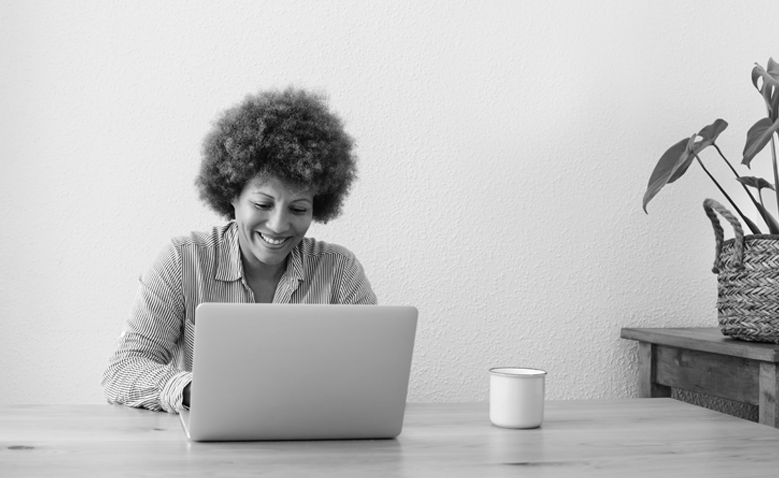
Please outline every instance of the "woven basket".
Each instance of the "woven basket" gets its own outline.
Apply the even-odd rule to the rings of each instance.
[[[744,236],[742,228],[737,218],[720,204],[711,199],[706,199],[703,204],[705,212],[711,221],[715,232],[716,250],[713,272],[718,274],[718,319],[721,331],[724,335],[743,340],[752,341],[779,343],[779,235],[766,235],[760,234]],[[735,237],[723,242],[724,233],[716,214],[717,212],[728,221],[734,229]]]

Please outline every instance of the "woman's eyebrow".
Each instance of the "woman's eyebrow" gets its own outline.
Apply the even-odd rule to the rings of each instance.
[[[250,195],[255,196],[263,196],[272,199],[276,200],[274,199],[276,198],[271,195],[260,191],[254,191],[250,193]]]
[[[259,191],[255,191],[251,193],[251,195],[256,196],[263,196],[267,198],[271,199],[275,201],[276,199],[273,195],[263,192]],[[312,200],[306,197],[300,197],[302,198],[293,199],[289,202],[298,202],[303,201],[311,203],[313,202]]]

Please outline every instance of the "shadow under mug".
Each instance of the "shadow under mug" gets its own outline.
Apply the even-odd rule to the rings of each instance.
[[[490,375],[489,414],[491,422],[498,427],[523,429],[539,427],[543,421],[546,372],[538,369],[517,367],[497,367],[489,369]]]

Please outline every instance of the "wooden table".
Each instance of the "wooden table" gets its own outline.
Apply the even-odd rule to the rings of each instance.
[[[680,388],[759,406],[758,418],[760,423],[779,428],[779,345],[744,341],[723,336],[718,328],[623,328],[620,337],[639,341],[639,397],[666,397],[671,395],[671,388]]]
[[[283,476],[482,477],[507,476],[600,477],[765,477],[779,474],[779,430],[670,399],[650,399],[547,401],[545,421],[540,429],[512,430],[493,427],[488,420],[488,403],[444,404],[409,404],[402,434],[395,440],[359,441],[197,443],[187,441],[177,416],[109,405],[0,406],[0,477],[56,476],[101,477],[128,476]]]

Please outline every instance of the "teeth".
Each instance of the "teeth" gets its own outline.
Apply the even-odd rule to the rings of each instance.
[[[261,233],[259,233],[262,239],[270,244],[275,245],[279,245],[283,243],[286,239],[277,239],[279,240],[272,239],[268,237]]]

